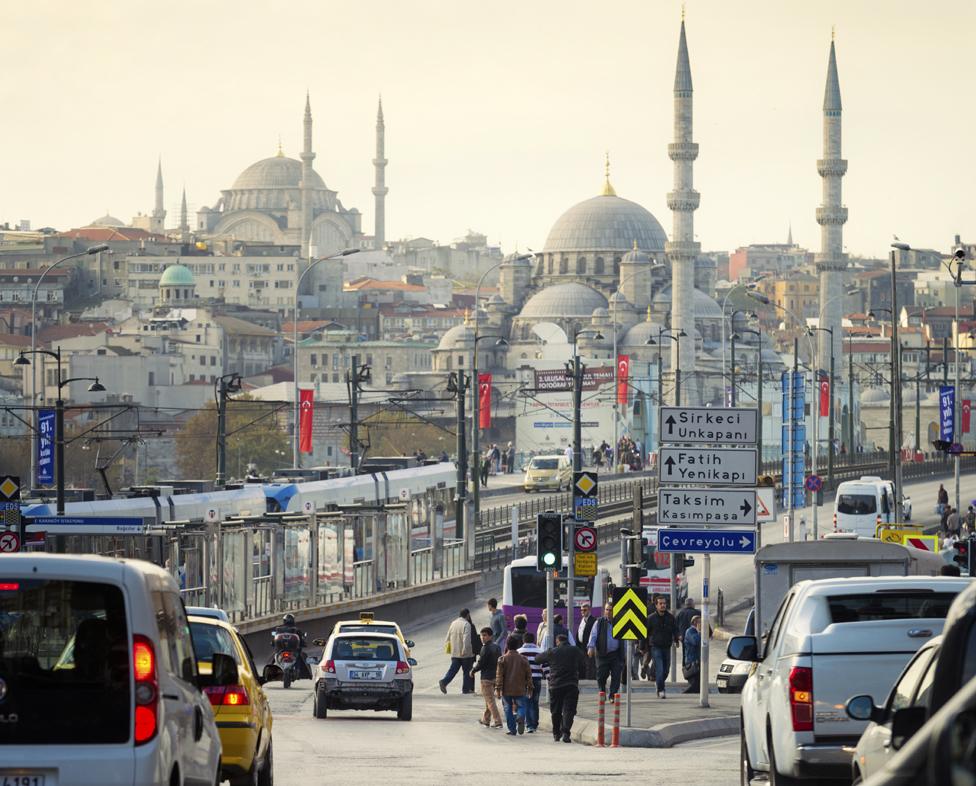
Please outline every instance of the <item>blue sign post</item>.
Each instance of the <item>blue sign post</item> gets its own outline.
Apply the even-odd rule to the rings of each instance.
[[[37,475],[36,482],[40,485],[44,484],[49,485],[54,483],[54,441],[56,412],[52,409],[39,409],[38,414],[37,459]]]
[[[940,426],[940,439],[945,442],[952,443],[954,438],[955,389],[954,386],[940,386],[940,394],[939,398],[940,402],[939,412]]]
[[[752,554],[756,552],[756,530],[710,529],[686,529],[668,528],[659,530],[657,551],[677,553],[701,553]]]

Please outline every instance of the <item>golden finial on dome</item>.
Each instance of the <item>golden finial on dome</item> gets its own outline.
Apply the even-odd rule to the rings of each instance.
[[[646,315],[646,321],[651,323],[652,319],[652,310],[650,304],[647,308]]]
[[[685,5],[686,4],[682,3],[681,10],[681,21],[684,22],[685,20]]]
[[[465,311],[464,322],[465,325],[469,325],[471,324],[470,313],[470,309],[466,309]]]
[[[638,245],[636,239],[634,239],[633,242],[633,251],[638,251]]]
[[[831,41],[834,42],[835,40],[835,27],[836,26],[832,25],[831,32]]]
[[[610,170],[609,155],[608,150],[605,154],[605,183],[601,195],[606,196],[616,196],[616,193],[610,181],[609,174]]]
[[[284,157],[284,154],[280,135],[279,134],[278,147],[276,157]]]

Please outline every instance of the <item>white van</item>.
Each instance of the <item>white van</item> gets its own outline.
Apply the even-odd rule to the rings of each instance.
[[[190,630],[176,583],[166,571],[148,562],[77,555],[19,554],[0,557],[0,782],[36,786],[111,786],[117,784],[148,786],[212,786],[220,782],[221,741],[203,684],[236,683],[236,663],[227,656],[215,655],[212,675],[199,678]]]
[[[862,476],[859,480],[841,482],[838,486],[835,499],[834,522],[834,532],[852,532],[865,537],[875,537],[877,525],[895,523],[895,496],[892,482],[875,476]]]

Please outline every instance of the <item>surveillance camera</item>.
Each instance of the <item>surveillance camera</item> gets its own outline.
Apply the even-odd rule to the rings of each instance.
[[[956,249],[953,253],[954,258],[958,260],[962,260],[966,258],[966,250],[960,247]]]

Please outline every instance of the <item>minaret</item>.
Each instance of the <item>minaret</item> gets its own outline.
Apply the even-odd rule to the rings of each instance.
[[[190,230],[185,186],[182,191],[180,218],[180,224],[179,228],[182,237],[188,235]]]
[[[160,157],[158,163],[157,173],[155,187],[155,205],[152,214],[152,231],[159,233],[164,230],[166,212],[164,208],[164,189]]]
[[[375,174],[373,192],[375,200],[374,249],[382,249],[385,242],[385,199],[388,189],[385,185],[385,168],[388,162],[385,156],[385,127],[381,97],[379,98],[376,126],[376,154],[373,162]]]
[[[847,258],[843,250],[843,227],[848,217],[848,209],[842,205],[842,178],[847,170],[847,161],[841,157],[841,118],[842,108],[833,35],[830,48],[823,108],[823,137],[824,143],[823,158],[817,162],[817,169],[823,181],[822,204],[816,211],[816,219],[821,228],[821,251],[815,257],[815,264],[820,277],[820,327],[833,329],[833,347],[828,333],[818,330],[818,370],[829,369],[831,356],[840,357],[842,345],[842,319],[844,306],[843,283],[843,272],[847,266]]]
[[[303,257],[308,258],[309,250],[309,240],[312,229],[312,202],[311,183],[312,165],[315,155],[312,151],[312,118],[309,95],[307,91],[303,125],[304,133],[303,148],[300,158],[302,163],[301,198],[302,221],[301,226],[301,253]]]
[[[666,251],[671,263],[672,274],[671,309],[671,328],[676,335],[683,330],[686,336],[671,344],[671,369],[682,369],[682,404],[696,404],[698,399],[698,384],[695,375],[695,311],[694,300],[695,264],[701,245],[694,240],[694,212],[699,205],[699,193],[693,189],[693,163],[698,155],[698,144],[693,142],[693,90],[684,19],[682,14],[674,89],[674,142],[668,146],[669,157],[674,163],[674,188],[667,196],[668,207],[673,211],[672,240],[666,244]]]
[[[795,246],[794,245],[792,233],[791,221],[788,227],[787,246],[791,247]]]

